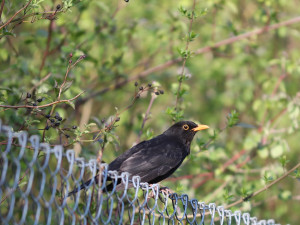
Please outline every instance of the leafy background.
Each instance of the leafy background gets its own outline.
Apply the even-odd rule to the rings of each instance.
[[[162,184],[179,193],[185,193],[202,201],[228,205],[262,188],[281,176],[299,162],[299,127],[300,23],[286,24],[270,29],[272,25],[295,18],[299,20],[299,0],[259,0],[253,1],[219,0],[196,1],[193,14],[193,0],[169,1],[154,0],[144,1],[132,0],[128,2],[114,0],[92,1],[66,0],[62,1],[34,0],[9,23],[0,29],[0,118],[16,130],[26,130],[32,134],[40,134],[44,141],[54,144],[62,144],[67,148],[74,147],[78,156],[82,156],[87,160],[103,153],[102,160],[108,162],[141,140],[150,138],[161,133],[175,121],[185,119],[208,124],[212,128],[197,135],[192,145],[191,154],[176,173]],[[248,211],[260,219],[273,218],[280,223],[297,224],[300,198],[299,171],[295,170],[281,182],[277,183],[248,201],[235,205],[232,210]],[[29,1],[3,1],[4,6],[1,18],[1,26]],[[43,108],[22,108],[12,109],[7,106],[39,106],[52,104]],[[249,36],[235,41],[234,37],[250,32]],[[209,47],[226,39],[230,40],[216,47]],[[73,101],[61,103],[60,100],[75,98]],[[257,29],[263,29],[259,34],[253,32]]]

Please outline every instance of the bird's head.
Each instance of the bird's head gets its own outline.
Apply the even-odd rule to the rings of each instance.
[[[206,125],[199,125],[191,121],[180,121],[171,126],[171,127],[164,132],[165,135],[169,136],[173,136],[177,138],[185,144],[189,146],[192,141],[194,136],[197,132],[201,130],[207,129],[210,128]]]

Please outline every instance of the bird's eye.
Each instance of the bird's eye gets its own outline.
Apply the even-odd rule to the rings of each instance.
[[[189,128],[189,127],[186,123],[184,126],[183,124],[183,129],[186,130],[190,129]]]

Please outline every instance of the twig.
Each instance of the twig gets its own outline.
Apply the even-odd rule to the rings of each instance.
[[[51,14],[55,13],[55,15],[58,13],[65,12],[61,10],[49,10],[51,11],[37,12],[36,12],[29,14],[23,16],[13,20],[10,22],[16,22],[21,21],[29,17],[34,16],[40,15]],[[39,18],[42,19],[46,19],[43,17]]]
[[[67,68],[66,74],[65,75],[64,80],[59,89],[59,93],[57,99],[58,100],[60,100],[61,95],[62,91],[63,88],[67,80],[68,75],[72,68],[76,66],[81,60],[85,58],[85,55],[81,55],[76,61],[75,63],[71,65],[69,64]]]
[[[235,202],[224,207],[227,209],[239,204],[250,199],[250,198],[254,197],[262,192],[266,190],[283,179],[293,172],[299,167],[300,167],[300,163],[299,163],[290,170],[283,175],[272,182],[264,187],[253,193],[244,198],[242,198]]]
[[[0,107],[5,108],[11,108],[15,109],[24,108],[43,108],[54,105],[61,103],[73,101],[74,100],[84,93],[86,91],[84,91],[80,93],[74,97],[70,99],[54,101],[54,102],[47,104],[38,106],[24,105],[16,106],[4,105],[0,105]]]
[[[93,141],[97,140],[99,136],[104,132],[102,131],[107,131],[111,130],[114,127],[115,121],[116,123],[118,118],[119,120],[119,116],[126,111],[132,107],[135,103],[139,97],[144,91],[148,91],[150,89],[148,88],[147,87],[142,90],[141,90],[134,94],[134,96],[130,104],[123,109],[119,112],[117,112],[111,122],[107,125],[106,125],[104,129],[101,129],[96,131],[90,132],[93,133],[98,133],[94,139],[93,140]]]
[[[59,89],[59,93],[57,99],[57,101],[60,101],[60,97],[61,97],[62,90],[66,81],[68,75],[72,68],[76,66],[74,65],[78,65],[76,64],[78,63],[86,57],[85,55],[81,55],[76,61],[74,64],[70,65],[70,62],[68,65],[67,70],[65,75],[64,80],[62,84]],[[57,105],[53,105],[51,110],[49,114],[52,115],[53,111],[54,113],[55,107]],[[44,133],[43,136],[44,138]],[[45,134],[45,131],[44,132]]]
[[[7,199],[7,197],[11,195],[15,190],[11,188],[11,189],[8,190],[8,191],[1,200],[0,205]],[[24,178],[26,176],[30,169],[28,167],[25,172],[21,178],[20,178],[18,182],[18,187],[19,185]]]
[[[41,64],[39,71],[39,78],[41,75],[41,73],[44,67],[46,59],[48,55],[50,47],[50,45],[52,37],[52,33],[54,20],[50,20],[50,22],[48,28],[48,33],[47,40],[46,49],[45,49]]]
[[[149,113],[150,115],[150,110],[153,104],[153,103],[157,96],[155,93],[152,93],[151,95],[151,99],[146,112],[142,123],[141,130],[140,129],[137,141],[138,144],[140,141],[140,140],[142,133],[143,129],[148,118]]]
[[[9,45],[12,49],[16,56],[20,55],[19,54],[17,50],[14,46],[11,40],[11,38],[7,37],[7,40]]]
[[[5,0],[2,0],[0,11],[0,21],[1,23],[1,18],[4,7],[5,3]]]
[[[266,190],[273,185],[277,183],[286,177],[295,170],[299,167],[300,167],[300,163],[297,164],[297,165],[287,172],[282,176],[272,182],[263,188],[262,188],[259,190],[250,195],[245,198],[240,199],[237,201],[224,207],[226,209],[230,208],[243,202],[257,195]],[[195,216],[191,215],[187,215],[187,218],[192,218]],[[200,217],[204,215],[201,214],[197,214],[196,217]],[[205,215],[210,214],[208,211]]]
[[[53,74],[49,73],[44,77],[35,85],[30,89],[30,93],[31,93],[38,87],[47,80],[48,80],[48,78]]]
[[[280,84],[284,79],[284,77],[285,79],[287,75],[286,72],[282,72],[284,73],[278,78],[276,83],[274,87],[272,92],[271,97],[274,97],[278,90]],[[262,130],[262,128],[265,123],[266,118],[268,113],[268,109],[265,109],[264,112],[263,117],[261,123],[260,133]]]
[[[216,196],[221,192],[222,192],[227,185],[227,184],[232,182],[234,178],[233,177],[232,175],[229,179],[224,182],[216,189],[210,194],[205,198],[204,202],[211,202],[214,198]]]
[[[278,79],[272,92],[271,96],[274,97],[275,93],[276,94],[279,87],[279,86],[283,80],[284,79],[288,76],[287,75],[286,73],[283,73]]]
[[[72,67],[69,65],[68,64],[67,70],[65,75],[64,80],[59,89],[59,93],[57,99],[58,100],[60,100],[61,95],[62,91],[63,88],[66,82],[68,74],[70,71]]]
[[[265,26],[261,28],[235,36],[221,41],[216,43],[211,46],[207,46],[203,48],[201,48],[195,51],[195,53],[196,55],[208,52],[216,48],[218,48],[224,45],[231,44],[240,40],[248,38],[254,35],[258,35],[272,30],[277,29],[283,26],[287,26],[292,24],[300,22],[300,17],[295,17],[295,18],[285,21],[275,24],[269,26]]]
[[[210,46],[207,46],[199,49],[194,52],[194,55],[197,55],[209,52],[224,45],[232,44],[232,43],[248,38],[252,36],[257,35],[268,32],[269,31],[277,29],[283,26],[286,26],[300,22],[300,16],[285,21],[268,26],[263,27],[246,33],[229,38],[216,43]],[[152,67],[125,80],[117,82],[117,83],[101,90],[90,94],[90,95],[83,99],[81,99],[75,104],[79,105],[83,104],[85,102],[90,99],[107,92],[121,87],[134,80],[138,80],[138,79],[146,77],[149,75],[154,73],[165,69],[173,65],[182,61],[182,58],[177,58],[168,61],[159,65]]]
[[[207,149],[207,148],[215,139],[216,138],[211,138],[200,148],[200,152],[202,149]],[[218,135],[224,131],[228,128],[227,124],[226,126],[218,131]]]
[[[193,175],[185,175],[177,177],[170,177],[165,180],[173,182],[180,180],[185,179],[191,179],[195,177],[209,177],[214,173],[210,172],[204,172],[206,173],[202,173],[195,175],[197,176]]]
[[[180,92],[182,84],[182,81],[184,74],[185,67],[188,56],[186,55],[183,58],[182,68],[180,78],[178,82],[179,82],[179,84],[177,90],[177,94],[176,98],[175,107],[176,111],[178,111],[178,105],[180,96]],[[192,26],[194,19],[194,12],[196,4],[196,0],[194,0],[193,3],[192,11],[192,15],[190,21],[188,33],[187,37],[185,50],[185,54],[188,54],[187,52],[189,47],[190,41],[190,34],[192,30]]]
[[[14,18],[16,16],[23,10],[28,7],[28,6],[31,2],[33,0],[29,0],[27,4],[22,8],[15,13],[9,20],[0,27],[0,31],[2,29],[10,23]],[[4,2],[3,0],[2,4]]]
[[[286,108],[282,110],[270,120],[270,124],[272,124],[279,118],[287,112],[287,108]]]

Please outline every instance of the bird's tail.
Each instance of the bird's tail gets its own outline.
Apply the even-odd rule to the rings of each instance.
[[[79,186],[74,188],[71,192],[68,193],[67,197],[71,196],[71,195],[75,194],[81,190],[84,189],[89,188],[87,187],[91,186],[92,181],[94,180],[95,184],[98,184],[98,180],[99,176],[97,174],[94,178],[90,179],[84,183]],[[105,192],[112,191],[112,190],[114,186],[114,184],[112,183],[108,184],[103,190],[103,192]],[[117,184],[121,182],[122,181],[118,180]],[[111,181],[111,179],[107,179],[107,181]]]
[[[87,181],[79,186],[74,188],[71,192],[68,193],[67,197],[68,197],[80,191],[81,190],[86,188],[89,187],[93,179],[96,181],[97,181],[97,180],[96,176],[97,177],[96,175],[95,177]],[[99,182],[95,182],[97,183]]]

